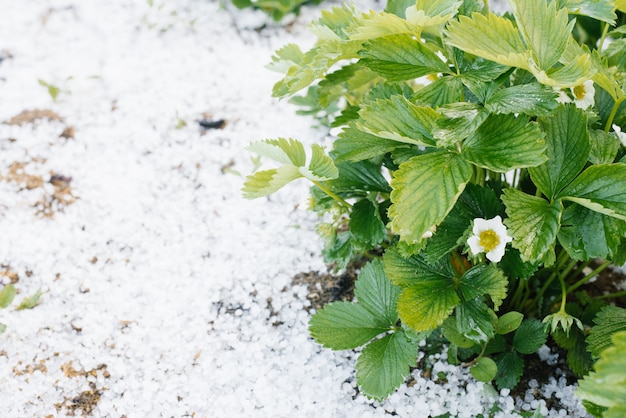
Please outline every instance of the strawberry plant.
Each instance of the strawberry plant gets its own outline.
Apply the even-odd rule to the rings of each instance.
[[[384,12],[361,13],[348,5],[327,10],[310,27],[319,40],[308,52],[290,44],[277,51],[270,66],[285,73],[272,92],[276,97],[292,97],[307,88],[299,100],[313,114],[323,114],[337,134],[329,152],[314,144],[308,158],[303,145],[294,139],[276,139],[254,142],[249,149],[282,165],[250,175],[242,191],[248,198],[262,197],[301,177],[311,181],[311,209],[321,214],[326,260],[341,268],[358,256],[372,259],[356,280],[355,302],[333,302],[313,315],[309,326],[314,339],[331,350],[364,347],[357,363],[357,380],[364,394],[380,401],[401,384],[415,363],[418,342],[430,335],[444,335],[449,343],[448,360],[469,367],[475,378],[505,388],[514,387],[522,377],[525,356],[538,350],[549,338],[566,350],[571,370],[582,376],[590,371],[595,360],[587,345],[587,336],[607,321],[624,321],[624,316],[602,308],[622,293],[592,297],[586,290],[588,283],[608,266],[626,263],[626,146],[625,77],[626,31],[622,25],[626,2],[606,0],[510,0],[511,12],[501,16],[490,12],[487,0],[390,0]]]

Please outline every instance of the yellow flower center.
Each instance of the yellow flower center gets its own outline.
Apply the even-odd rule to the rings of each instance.
[[[492,230],[484,230],[479,235],[479,244],[484,248],[485,252],[489,252],[493,250],[498,246],[500,239],[496,232]]]
[[[582,83],[581,85],[575,86],[573,90],[573,93],[577,100],[581,100],[584,98],[586,94],[586,90],[584,85]]]

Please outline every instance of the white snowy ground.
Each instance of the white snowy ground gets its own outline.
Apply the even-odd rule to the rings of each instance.
[[[323,350],[307,336],[306,288],[289,286],[294,274],[314,270],[325,271],[315,230],[315,218],[304,210],[307,186],[299,183],[268,199],[247,202],[239,196],[244,174],[252,172],[253,164],[243,147],[252,140],[282,136],[296,137],[307,142],[321,141],[326,133],[310,129],[311,121],[294,115],[294,107],[270,98],[271,87],[279,76],[264,69],[273,51],[289,41],[309,47],[314,39],[305,30],[306,23],[319,14],[319,7],[308,9],[290,27],[273,27],[263,14],[233,10],[214,0],[155,1],[153,8],[144,0],[0,0],[0,121],[8,121],[25,110],[48,109],[63,120],[40,119],[20,125],[0,124],[0,270],[4,284],[14,281],[19,293],[11,307],[0,311],[0,321],[8,327],[0,337],[0,416],[4,418],[82,416],[109,417],[366,417],[394,412],[399,416],[424,417],[448,412],[463,417],[475,416],[497,403],[503,411],[499,416],[514,416],[514,410],[538,410],[551,416],[580,416],[585,413],[569,388],[557,380],[543,388],[531,388],[526,399],[514,399],[473,381],[466,372],[437,361],[433,373],[447,371],[448,383],[434,382],[414,371],[415,386],[403,386],[383,404],[369,401],[355,391],[355,353]],[[204,116],[228,121],[223,129],[201,131],[196,121]],[[21,300],[41,289],[45,292],[34,310],[15,310]],[[550,411],[531,394],[540,393],[563,401],[560,409]],[[38,215],[38,203],[51,202],[52,216]],[[56,102],[38,80],[60,88]],[[58,188],[49,183],[52,173],[62,177]],[[253,30],[265,22],[271,26],[263,31]],[[59,200],[74,198],[74,204],[62,205]]]

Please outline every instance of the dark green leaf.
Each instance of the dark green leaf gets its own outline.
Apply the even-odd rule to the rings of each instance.
[[[381,172],[380,164],[375,164],[368,161],[361,161],[356,163],[350,162],[345,162],[336,165],[339,173],[338,178],[328,181],[326,184],[335,192],[339,193],[343,192],[366,191],[371,191],[389,193],[391,189],[387,181]]]
[[[536,124],[523,117],[516,117],[510,114],[504,115],[492,115],[471,135],[462,144],[462,155],[464,159],[477,165],[498,172],[506,172],[518,168],[537,166],[546,160],[545,151],[545,143],[542,138],[542,134]]]
[[[547,340],[547,336],[544,330],[544,325],[539,320],[532,318],[523,321],[515,333],[513,340],[513,346],[516,351],[523,354],[531,354],[538,350]]]
[[[566,358],[568,365],[573,372],[579,376],[582,376],[586,374],[591,370],[593,363],[591,355],[586,349],[585,338],[584,332],[577,327],[571,327],[568,334],[562,330],[558,329],[552,333],[552,337],[556,341],[558,345],[567,350]]]
[[[610,164],[593,165],[584,170],[579,176],[562,191],[559,195],[562,199],[573,201],[594,211],[623,220],[626,220],[626,180],[626,164],[618,163]]]
[[[401,385],[410,373],[410,367],[415,365],[417,356],[417,346],[405,336],[404,332],[395,332],[369,344],[364,348],[357,361],[356,368],[357,382],[365,395],[380,401],[390,394]]]
[[[353,248],[351,242],[351,235],[349,231],[341,231],[328,237],[323,250],[322,253],[324,257],[324,261],[329,264],[335,264],[337,269],[344,269],[353,257]]]
[[[436,108],[444,105],[461,101],[463,94],[463,85],[458,77],[446,76],[442,76],[442,77],[427,85],[417,90],[414,98],[420,103],[426,104],[434,108]]]
[[[444,259],[431,263],[427,262],[421,254],[408,257],[403,256],[397,245],[388,249],[383,257],[384,269],[389,279],[395,284],[399,286],[404,287],[411,285],[414,281],[424,279],[434,279],[451,280],[454,276],[452,267],[448,259]]]
[[[626,222],[588,209],[573,203],[564,211],[558,236],[559,241],[573,259],[586,260],[600,257],[611,260],[620,255],[620,246],[626,238]]]
[[[516,189],[506,188],[502,200],[506,206],[506,212],[509,217],[504,222],[509,229],[509,234],[513,237],[512,246],[519,250],[523,261],[533,263],[544,260],[547,255],[550,260],[559,227],[562,209],[562,205],[559,200],[552,204],[541,198],[526,194]]]
[[[626,309],[608,305],[599,312],[594,320],[596,325],[592,327],[591,332],[587,339],[588,346],[589,350],[595,358],[598,358],[602,352],[612,344],[611,339],[616,332],[622,331],[626,331]]]
[[[504,388],[512,389],[518,384],[523,372],[524,366],[524,362],[518,354],[514,352],[507,352],[498,357],[497,362],[497,373],[495,378],[497,386],[501,389]]]
[[[561,214],[563,209],[560,201],[550,204],[543,199],[528,195],[515,189],[506,189],[502,199],[507,207],[506,212],[510,217],[504,221],[506,226],[510,228],[509,234],[514,238],[512,246],[518,250],[522,261],[528,264],[528,270],[532,266],[542,262],[547,266],[554,262],[554,245],[557,233],[559,229]]]
[[[319,343],[325,347],[335,350],[353,349],[366,343],[376,336],[391,329],[379,319],[375,317],[366,309],[361,304],[342,301],[338,301],[327,305],[322,309],[314,314],[309,321],[309,330],[312,337]]]
[[[400,288],[392,284],[386,277],[381,260],[374,260],[363,267],[359,274],[354,293],[360,304],[379,320],[391,327],[395,325],[398,320],[397,305],[397,300],[400,293]]]
[[[352,238],[353,245],[363,250],[369,250],[383,241],[387,235],[387,230],[385,226],[382,222],[378,210],[378,206],[370,200],[366,198],[359,201],[353,205],[350,217],[349,228]]]
[[[619,139],[613,134],[607,133],[602,130],[589,130],[591,148],[589,157],[589,161],[594,164],[608,164],[614,162],[620,145]]]
[[[590,150],[589,136],[587,130],[587,119],[583,111],[572,105],[560,106],[548,117],[540,119],[540,126],[545,133],[546,153],[548,160],[543,164],[537,167],[530,168],[529,172],[533,181],[545,196],[552,199],[579,174],[584,167],[588,159]]]
[[[466,271],[461,278],[458,290],[465,300],[471,300],[484,295],[489,295],[494,305],[494,310],[497,310],[506,296],[508,280],[504,275],[501,270],[497,268],[494,264],[479,264]]]
[[[471,176],[472,172],[471,166],[455,154],[441,151],[417,156],[402,164],[395,173],[390,185],[393,189],[391,196],[392,205],[389,210],[392,230],[400,235],[401,240],[411,243],[419,243],[423,238],[424,234],[443,221],[452,208]]]
[[[493,320],[497,318],[491,309],[479,298],[475,299],[463,301],[456,307],[456,323],[458,332],[476,343],[485,343],[491,339],[495,334]]]
[[[380,156],[400,147],[409,147],[410,145],[404,144],[360,131],[351,124],[339,134],[338,138],[334,143],[334,151],[337,163],[349,161],[356,162]]]

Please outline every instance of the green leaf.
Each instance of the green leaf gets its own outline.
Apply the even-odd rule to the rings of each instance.
[[[53,100],[55,102],[60,92],[60,88],[54,85],[48,83],[43,80],[39,79],[38,82],[41,86],[46,87],[49,94]]]
[[[605,164],[593,165],[589,167],[584,171],[561,192],[558,197],[575,202],[590,209],[622,220],[626,220],[626,186],[626,164],[618,163],[613,164]]]
[[[506,213],[510,217],[503,222],[509,229],[509,234],[513,237],[512,246],[519,250],[523,261],[533,263],[541,261],[547,256],[554,252],[554,244],[560,224],[561,215],[563,208],[561,202],[557,201],[551,204],[544,199],[526,194],[516,189],[506,188],[502,200],[506,206]]]
[[[540,119],[540,128],[545,132],[546,152],[548,159],[545,163],[537,167],[530,168],[529,172],[533,181],[543,194],[552,199],[579,174],[584,167],[588,159],[590,150],[589,136],[587,130],[587,119],[583,111],[572,105],[565,106],[561,105],[550,116]]]
[[[506,296],[508,280],[504,275],[501,270],[497,268],[494,264],[479,264],[466,271],[461,278],[458,290],[465,300],[471,300],[484,295],[489,295],[494,305],[494,310],[497,310]]]
[[[614,13],[615,5],[612,0],[596,0],[592,1],[584,0],[566,0],[566,6],[569,13],[570,14],[586,16],[609,23],[610,25],[614,25],[617,18],[616,14]]]
[[[558,328],[555,333],[554,331],[551,335],[558,345],[567,350],[567,354],[566,359],[569,367],[576,375],[581,376],[585,375],[591,370],[593,363],[591,355],[586,349],[584,332],[577,327],[571,327],[568,333]]]
[[[300,64],[304,58],[304,54],[297,44],[288,44],[275,51],[275,55],[271,57],[271,63],[267,65],[267,68],[275,71],[284,73],[288,71],[292,66]]]
[[[461,81],[458,77],[444,76],[440,78],[416,91],[414,99],[420,102],[435,108],[448,104],[461,101],[463,94],[463,86]]]
[[[348,161],[356,162],[380,156],[392,151],[397,148],[410,146],[401,143],[360,131],[351,124],[339,134],[338,138],[334,143],[334,151],[337,163]]]
[[[463,237],[474,218],[490,219],[503,213],[504,207],[499,199],[491,188],[487,186],[480,186],[475,184],[469,183],[444,221],[438,226],[435,234],[427,240],[427,246],[423,253],[427,262],[435,262],[445,255],[449,255],[452,250],[459,246],[458,240]]]
[[[438,140],[436,144],[440,147],[451,147],[464,140],[469,136],[474,133],[487,118],[490,114],[485,109],[478,105],[471,103],[461,102],[459,103],[454,103],[440,107],[439,112],[444,116],[437,121],[437,127],[433,132],[433,136]]]
[[[367,309],[360,304],[342,301],[338,301],[326,305],[312,316],[309,322],[309,330],[312,337],[319,343],[325,347],[335,350],[343,350],[356,348],[368,342],[376,336],[391,329],[379,319],[374,317]]]
[[[558,103],[556,99],[558,96],[554,90],[537,83],[517,85],[496,91],[485,103],[485,108],[493,113],[500,113],[504,114],[511,113],[516,113],[525,114],[531,116],[540,116],[548,114],[557,107]]]
[[[595,372],[587,376],[579,382],[579,386],[576,392],[578,396],[587,401],[609,408],[603,417],[622,417],[626,411],[626,332],[622,331],[617,333],[613,336],[613,346],[603,351],[600,358],[594,366]]]
[[[22,302],[20,303],[16,309],[17,310],[31,309],[38,305],[39,303],[40,298],[43,294],[43,292],[39,288],[36,293],[28,297],[24,298]]]
[[[471,17],[459,16],[458,21],[454,20],[448,24],[446,32],[447,43],[469,53],[503,65],[528,69],[529,54],[519,34],[518,30],[509,19],[489,13],[485,15],[472,13]]]
[[[581,55],[559,67],[545,71],[537,66],[532,60],[528,62],[529,69],[539,82],[547,86],[562,88],[574,87],[582,84],[593,77],[596,71],[593,65],[593,61],[590,55]]]
[[[337,178],[327,182],[327,184],[334,192],[375,191],[389,193],[391,189],[387,180],[382,174],[380,164],[375,164],[368,161],[361,161],[357,163],[346,162],[336,164],[339,174]]]
[[[474,83],[479,82],[488,83],[492,83],[502,75],[509,70],[510,67],[479,57],[469,62],[466,59],[458,63],[461,73],[460,77],[461,77],[463,81]]]
[[[495,334],[494,325],[492,321],[496,317],[492,310],[479,298],[475,299],[462,301],[456,308],[457,330],[464,336],[477,343],[487,343]]]
[[[523,354],[531,354],[538,350],[547,340],[547,335],[545,332],[542,322],[534,318],[530,318],[523,321],[515,333],[513,340],[513,346],[516,351]]]
[[[532,167],[541,164],[546,160],[545,151],[545,143],[542,138],[542,134],[536,124],[531,122],[526,117],[516,117],[510,113],[505,115],[492,115],[470,136],[462,143],[462,155],[465,160],[484,168],[499,172],[506,172],[518,168]]]
[[[366,396],[381,401],[401,385],[410,373],[410,367],[415,366],[417,355],[417,346],[407,338],[404,332],[395,332],[369,344],[364,348],[357,361],[356,368],[356,378],[361,390]]]
[[[422,254],[404,257],[397,244],[387,250],[383,257],[384,268],[388,278],[395,284],[402,287],[410,286],[416,280],[427,279],[437,279],[446,280],[455,277],[449,260],[441,260],[431,263],[427,262]]]
[[[353,251],[353,247],[351,244],[351,235],[349,231],[341,231],[330,235],[327,239],[325,246],[322,252],[324,260],[327,264],[335,264],[337,269],[344,269],[352,259],[354,254]]]
[[[362,268],[357,280],[354,293],[361,305],[366,309],[375,317],[390,327],[394,326],[398,320],[397,305],[397,300],[400,293],[400,288],[394,285],[386,277],[381,260],[374,260]]]
[[[441,222],[451,210],[472,174],[471,166],[455,154],[440,151],[413,157],[401,165],[395,173],[391,183],[392,190],[391,197],[392,205],[388,211],[391,221],[391,229],[400,235],[401,240],[411,243],[417,243],[423,239],[423,235]]]
[[[619,256],[620,246],[626,237],[626,222],[588,209],[573,203],[564,211],[561,222],[561,228],[558,234],[558,240],[572,258],[580,260],[587,260],[601,257],[611,260]]]
[[[590,150],[589,161],[593,164],[608,164],[614,162],[620,145],[619,139],[613,134],[607,133],[602,130],[590,130],[589,132],[591,148]]]
[[[379,99],[367,104],[359,112],[360,119],[355,122],[355,127],[362,131],[379,137],[410,144],[421,145],[434,145],[431,132],[436,125],[436,121],[439,117],[438,113],[430,107],[418,106],[407,100],[404,96],[396,95],[389,99]]]
[[[14,286],[11,284],[9,284],[4,286],[0,292],[0,309],[3,309],[9,306],[13,300],[16,294],[16,290]]]
[[[516,330],[520,325],[524,317],[522,313],[514,311],[511,311],[499,317],[496,327],[496,333],[501,334],[507,334]]]
[[[302,176],[297,167],[290,165],[284,165],[276,169],[271,169],[257,172],[252,175],[247,176],[247,180],[242,189],[244,197],[250,199],[262,197],[275,192],[292,181],[301,177]]]
[[[470,372],[475,379],[482,382],[491,382],[496,376],[498,368],[495,362],[490,358],[486,357],[482,357],[478,359],[475,365],[470,368]]]
[[[430,265],[419,256],[415,256],[402,260],[398,252],[394,252],[390,258],[387,251],[384,262],[386,271],[393,283],[400,284],[403,288],[398,301],[398,312],[403,323],[417,331],[429,331],[442,324],[445,319],[451,314],[454,308],[459,302],[459,298],[455,290],[454,277],[451,266],[448,260]]]
[[[322,147],[316,144],[312,144],[312,156],[307,168],[306,165],[306,156],[303,145],[297,140],[280,138],[254,142],[249,145],[247,149],[258,154],[272,159],[283,164],[280,168],[261,171],[249,176],[242,189],[245,198],[258,198],[275,192],[293,180],[304,177],[312,181],[325,181],[338,177],[338,171],[331,158],[325,155]]]
[[[595,325],[591,330],[590,334],[587,338],[588,349],[596,359],[603,351],[612,345],[611,339],[615,333],[622,331],[626,331],[626,309],[610,305],[605,307],[599,312],[594,320]]]
[[[448,317],[444,322],[441,328],[441,330],[447,340],[456,345],[460,348],[472,348],[475,344],[475,342],[465,336],[458,331],[457,326],[457,321],[455,317]]]
[[[387,235],[387,230],[380,217],[378,210],[378,206],[366,198],[359,201],[353,205],[350,217],[349,225],[349,229],[352,236],[353,244],[358,244],[357,246],[366,250],[370,249],[383,241]]]
[[[412,34],[396,34],[373,40],[364,44],[364,49],[360,53],[361,58],[360,63],[391,81],[399,81],[413,79],[433,73],[444,73],[449,72],[448,66],[423,43]]]
[[[7,326],[3,323],[0,323],[0,334],[3,334],[6,330]]]
[[[498,357],[497,362],[497,373],[495,379],[497,385],[500,389],[505,388],[512,389],[518,384],[522,376],[524,367],[524,361],[516,352],[507,352]]]
[[[527,46],[531,48],[533,58],[540,68],[547,70],[557,63],[565,51],[575,20],[568,22],[568,13],[566,9],[556,10],[556,2],[548,2],[544,0],[512,0],[511,4],[518,27]]]
[[[305,178],[314,181],[324,181],[333,179],[338,176],[338,171],[333,162],[333,160],[324,153],[324,149],[318,144],[312,144],[312,156],[308,167],[300,167],[300,171]]]

